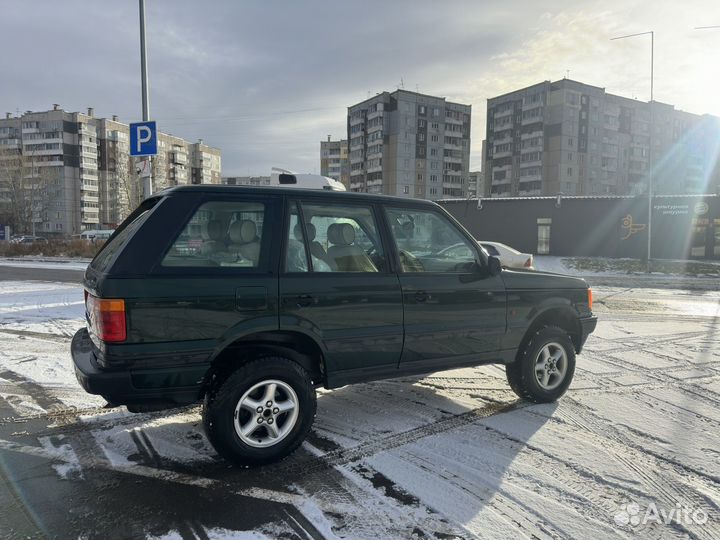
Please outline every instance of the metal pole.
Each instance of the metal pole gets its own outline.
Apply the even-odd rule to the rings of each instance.
[[[649,146],[649,164],[648,187],[648,217],[647,226],[648,230],[647,239],[647,261],[646,272],[650,273],[652,269],[651,260],[652,234],[653,187],[654,167],[653,135],[654,127],[654,107],[653,103],[654,99],[654,31],[651,31],[651,64],[650,99],[650,123]]]
[[[650,85],[650,100],[649,104],[650,110],[650,123],[649,128],[650,130],[648,139],[649,147],[648,161],[649,165],[647,194],[648,198],[647,238],[647,255],[646,272],[651,273],[651,254],[652,238],[653,180],[654,173],[653,168],[653,134],[654,112],[653,102],[654,100],[654,31],[643,32],[611,38],[611,40],[615,40],[646,35],[651,35],[651,62]]]
[[[143,121],[149,121],[149,98],[148,87],[147,64],[146,44],[145,31],[145,4],[144,0],[139,0],[140,43],[141,55],[141,73],[142,95],[142,115]],[[153,188],[152,183],[152,157],[149,157],[150,163],[150,176],[144,179],[144,197],[146,198],[152,195]]]

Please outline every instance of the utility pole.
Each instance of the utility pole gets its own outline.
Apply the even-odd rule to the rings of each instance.
[[[649,161],[648,184],[647,192],[648,196],[647,240],[647,257],[646,272],[650,274],[651,270],[652,227],[653,193],[654,162],[653,149],[654,105],[653,107],[654,96],[654,30],[611,38],[611,40],[616,40],[646,35],[650,35],[651,39],[650,72],[650,112],[649,135],[648,139],[649,147],[649,153],[648,157]]]
[[[149,94],[147,70],[146,38],[145,35],[145,0],[139,0],[140,43],[141,61],[142,108],[142,117],[143,121],[150,121],[149,110]],[[151,196],[153,191],[152,176],[152,156],[148,156],[150,175],[144,178],[143,186],[144,198]]]

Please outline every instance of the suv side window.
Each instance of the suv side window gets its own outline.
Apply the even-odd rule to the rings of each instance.
[[[398,251],[402,272],[468,273],[472,271],[477,261],[477,250],[463,234],[446,217],[435,211],[410,209],[388,208],[387,213],[390,229]]]
[[[241,201],[214,201],[202,204],[188,222],[165,256],[161,264],[166,267],[223,267],[258,268],[264,227],[265,205],[259,202]]]
[[[385,258],[372,208],[368,206],[342,205],[330,203],[302,203],[301,206],[307,238],[303,238],[311,256],[311,267],[313,272],[384,272],[386,267]],[[288,266],[291,254],[289,245],[288,250]],[[294,229],[287,233],[293,238]],[[291,215],[291,228],[294,223]]]

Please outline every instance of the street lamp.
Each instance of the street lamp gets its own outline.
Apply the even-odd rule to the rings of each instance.
[[[650,112],[649,155],[648,194],[648,208],[647,231],[647,264],[646,269],[647,273],[651,273],[651,253],[652,231],[652,214],[653,204],[652,200],[653,194],[653,150],[652,146],[653,132],[654,70],[654,30],[611,38],[611,40],[616,40],[646,35],[650,35],[651,39],[650,78]]]

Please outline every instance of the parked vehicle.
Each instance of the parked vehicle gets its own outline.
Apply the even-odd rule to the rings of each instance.
[[[46,238],[37,236],[29,235],[24,235],[18,236],[10,240],[11,243],[26,244],[47,243],[48,241]]]
[[[496,257],[500,260],[501,264],[504,268],[521,268],[534,269],[534,262],[533,255],[520,252],[507,245],[498,242],[484,241],[478,241],[488,254]]]
[[[298,174],[284,169],[273,167],[271,172],[270,185],[290,188],[311,189],[322,189],[334,191],[346,191],[345,186],[340,182],[332,178],[314,174]]]
[[[110,238],[114,231],[114,229],[99,229],[97,230],[88,230],[84,231],[78,235],[80,239],[86,240],[92,243],[99,242],[97,241],[103,242]]]
[[[499,260],[486,254],[463,227],[437,205],[428,201],[323,190],[198,185],[173,187],[145,200],[122,224],[89,265],[84,280],[87,327],[76,332],[71,347],[77,378],[85,390],[136,413],[203,401],[203,419],[208,438],[222,456],[245,467],[279,460],[297,448],[309,431],[316,411],[315,387],[336,388],[353,383],[491,363],[505,364],[509,386],[522,398],[538,402],[556,401],[567,389],[574,374],[576,355],[595,326],[591,292],[584,280],[555,274],[502,270]]]

